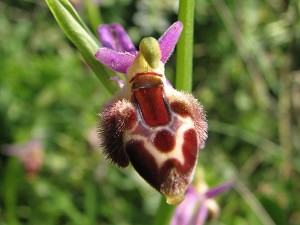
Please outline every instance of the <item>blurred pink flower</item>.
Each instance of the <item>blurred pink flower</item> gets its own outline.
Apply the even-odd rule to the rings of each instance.
[[[219,207],[215,201],[212,198],[228,190],[232,187],[232,183],[225,183],[216,187],[209,189],[206,184],[202,183],[199,190],[197,190],[192,186],[189,187],[186,193],[185,200],[180,204],[176,208],[170,225],[203,225],[210,215],[212,218],[216,218],[219,214]]]
[[[10,156],[14,156],[20,159],[20,160],[24,166],[26,171],[29,176],[35,175],[40,169],[42,165],[43,161],[43,149],[42,142],[39,140],[32,140],[24,144],[15,144],[7,145],[4,149],[4,154]]]

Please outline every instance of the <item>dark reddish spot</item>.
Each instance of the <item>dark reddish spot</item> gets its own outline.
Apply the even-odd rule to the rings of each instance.
[[[175,141],[175,136],[170,132],[167,130],[160,130],[156,135],[154,139],[154,144],[158,149],[160,151],[166,153],[172,151],[175,145],[176,139]]]
[[[153,87],[151,88],[141,88],[139,89],[134,91],[134,95],[139,106],[144,120],[150,127],[153,127],[165,125],[169,123],[170,119],[169,113],[165,104],[163,94],[163,88],[161,87]]]
[[[128,154],[131,163],[138,173],[152,186],[156,189],[159,190],[160,184],[159,174],[157,165],[155,160],[153,156],[146,150],[144,145],[142,141],[135,141],[133,140],[126,143],[125,148]]]
[[[184,154],[185,163],[184,161],[183,171],[187,171],[194,167],[194,164],[195,166],[198,150],[198,148],[197,137],[195,129],[190,129],[184,132],[184,142],[182,146],[183,156]]]
[[[171,109],[177,114],[178,114],[183,117],[191,116],[190,115],[190,113],[189,108],[187,104],[181,102],[175,101],[170,104]]]

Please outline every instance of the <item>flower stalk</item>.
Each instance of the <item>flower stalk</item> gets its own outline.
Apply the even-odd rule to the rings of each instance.
[[[194,18],[194,10],[195,0],[180,0],[179,7],[178,20],[182,22],[184,27],[177,45],[176,64],[176,81],[175,85],[176,89],[185,91],[190,92],[192,91],[192,78],[193,70],[192,72],[193,64],[193,52]]]
[[[161,196],[160,204],[157,210],[157,215],[156,213],[153,225],[169,225],[175,210],[176,206],[167,204],[164,198],[162,197]]]

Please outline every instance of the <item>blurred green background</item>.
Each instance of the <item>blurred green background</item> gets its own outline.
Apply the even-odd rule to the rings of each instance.
[[[95,136],[99,109],[109,97],[78,52],[62,32],[51,14],[44,1],[28,0],[0,0],[0,225],[37,224],[107,225],[150,224],[155,216],[160,196],[143,181],[132,168],[121,170],[109,164],[100,153]],[[194,64],[193,93],[203,104],[208,114],[209,136],[206,147],[199,155],[199,164],[205,172],[206,181],[211,186],[231,180],[235,181],[234,189],[217,198],[221,210],[220,218],[207,224],[233,224],[240,225],[281,224],[300,225],[300,157],[300,21],[299,17],[300,3],[296,0],[197,0],[195,10]],[[96,24],[91,8],[97,10],[105,23],[120,22],[137,45],[142,36],[159,37],[170,24],[176,21],[178,2],[173,0],[97,0],[73,0],[72,2],[94,33]],[[174,55],[167,64],[166,72],[169,79],[174,81],[175,59]]]

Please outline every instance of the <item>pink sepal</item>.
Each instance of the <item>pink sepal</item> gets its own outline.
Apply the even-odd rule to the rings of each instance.
[[[165,64],[171,55],[177,43],[183,28],[183,24],[179,21],[178,21],[174,23],[173,23],[166,32],[162,35],[158,41],[160,46],[161,52],[162,54],[161,61]]]
[[[125,74],[128,68],[133,62],[136,56],[135,55],[128,52],[120,52],[107,48],[100,48],[95,55],[96,59],[107,66],[113,70]]]

